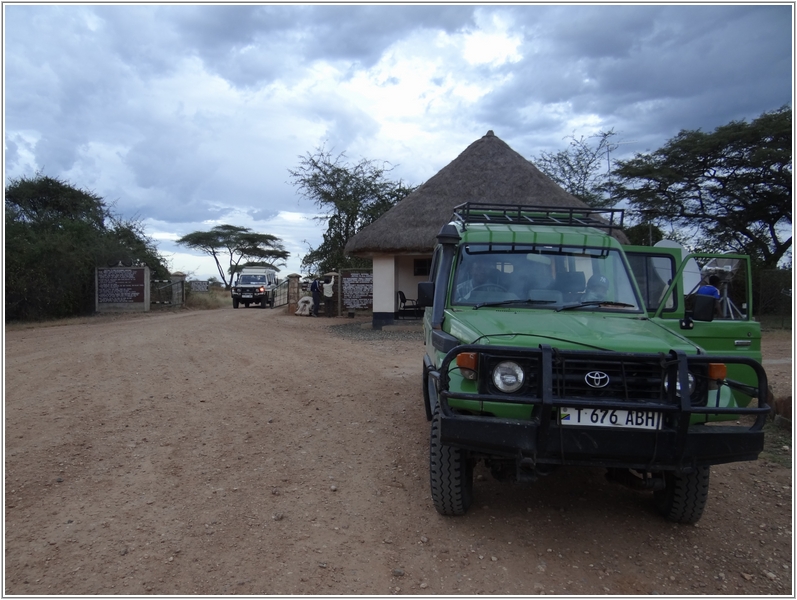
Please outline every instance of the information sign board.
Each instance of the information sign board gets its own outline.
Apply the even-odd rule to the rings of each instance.
[[[97,267],[97,302],[101,304],[138,303],[143,303],[145,299],[145,268],[101,268]]]
[[[373,275],[371,271],[342,271],[343,303],[345,308],[350,310],[361,309],[372,310],[373,306]]]

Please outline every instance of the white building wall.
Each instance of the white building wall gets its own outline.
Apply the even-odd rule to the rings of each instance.
[[[395,299],[396,293],[395,287],[396,277],[396,270],[395,259],[393,255],[373,256],[373,313],[393,313],[396,309],[395,307],[396,303]]]
[[[415,261],[422,259],[430,259],[432,255],[409,255],[407,256],[396,256],[396,267],[397,271],[396,286],[396,291],[400,290],[403,291],[406,297],[412,299],[417,299],[418,282],[428,281],[428,275],[414,275]]]
[[[383,325],[392,324],[399,308],[398,299],[398,290],[403,291],[408,299],[417,299],[417,288],[419,282],[428,280],[428,275],[414,275],[415,259],[428,259],[432,256],[416,255],[378,255],[372,257],[373,261],[373,321],[374,327],[380,329]]]

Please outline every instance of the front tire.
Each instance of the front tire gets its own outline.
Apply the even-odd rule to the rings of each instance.
[[[239,301],[237,298],[233,298],[233,308],[236,309],[239,307]]]
[[[689,524],[694,524],[701,518],[707,502],[710,476],[710,466],[696,467],[693,472],[680,474],[670,472],[664,473],[665,486],[663,490],[654,492],[654,501],[657,509],[667,520],[678,523]]]
[[[439,404],[434,410],[431,427],[430,444],[430,483],[432,499],[436,509],[441,515],[454,516],[466,514],[472,503],[473,473],[473,465],[466,452],[459,448],[445,445],[441,442],[440,433],[441,422]]]

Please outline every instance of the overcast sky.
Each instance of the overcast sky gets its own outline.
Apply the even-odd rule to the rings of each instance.
[[[280,236],[292,255],[282,273],[299,272],[301,255],[321,241],[322,229],[312,219],[318,208],[299,196],[288,175],[301,156],[321,146],[355,160],[367,158],[395,164],[391,178],[415,185],[425,182],[489,129],[527,159],[567,147],[567,135],[586,136],[613,129],[622,143],[616,157],[655,150],[684,128],[709,131],[732,120],[748,120],[792,102],[792,5],[512,5],[508,6],[138,5],[4,5],[4,181],[39,171],[101,195],[121,216],[140,218],[172,268],[200,279],[218,275],[212,261],[173,244],[182,235],[226,223]]]

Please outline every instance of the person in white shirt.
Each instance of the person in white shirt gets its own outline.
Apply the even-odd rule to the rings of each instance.
[[[335,276],[332,276],[330,281],[325,281],[323,286],[323,290],[325,306],[324,310],[327,317],[332,317],[334,309],[333,307],[334,303],[333,301],[334,287]]]

